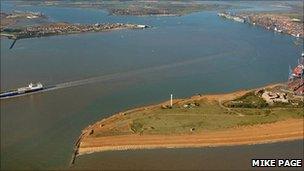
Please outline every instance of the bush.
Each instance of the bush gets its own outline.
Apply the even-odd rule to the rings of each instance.
[[[264,108],[268,106],[267,102],[263,99],[257,95],[256,96],[254,92],[249,92],[244,95],[243,96],[236,99],[227,103],[227,106],[233,108]]]
[[[135,122],[134,124],[134,121],[131,125],[131,130],[135,133],[139,133],[143,131],[143,125],[141,123]]]

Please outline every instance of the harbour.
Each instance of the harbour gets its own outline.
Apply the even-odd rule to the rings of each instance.
[[[218,16],[226,19],[231,20],[242,23],[245,23],[253,25],[258,25],[268,30],[272,30],[275,32],[288,34],[294,37],[298,38],[302,38],[304,37],[303,28],[303,24],[302,24],[300,19],[296,18],[291,18],[287,16],[276,14],[250,14],[242,13],[238,14],[224,13],[218,13]]]

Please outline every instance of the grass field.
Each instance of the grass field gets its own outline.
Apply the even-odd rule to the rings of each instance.
[[[202,131],[221,130],[237,127],[276,122],[293,118],[303,119],[304,115],[304,105],[303,100],[298,100],[291,99],[289,103],[275,104],[269,105],[262,99],[260,94],[256,94],[255,91],[245,91],[240,93],[238,92],[224,95],[206,96],[184,99],[175,100],[172,107],[167,107],[168,102],[152,106],[139,108],[137,109],[120,113],[96,123],[94,127],[94,132],[91,136],[95,137],[116,135],[139,134],[182,134],[197,133]],[[273,91],[277,91],[277,89],[273,88]]]
[[[218,103],[212,103],[201,101],[199,101],[200,105],[201,106],[190,108],[173,107],[172,109],[158,109],[151,111],[134,113],[130,118],[132,121],[131,127],[134,132],[138,133],[163,134],[198,132],[204,130],[216,130],[234,127],[267,123],[275,122],[289,118],[303,118],[304,112],[302,108],[266,108],[262,109],[252,108],[229,108],[229,109],[221,107]]]

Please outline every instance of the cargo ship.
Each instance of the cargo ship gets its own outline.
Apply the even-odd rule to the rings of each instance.
[[[244,23],[245,21],[245,19],[235,15],[233,15],[229,13],[218,13],[218,16],[228,19],[229,19],[239,22]]]
[[[25,94],[33,92],[40,91],[44,89],[44,86],[40,83],[35,84],[31,83],[26,87],[22,87],[17,89],[4,92],[3,91],[0,95],[0,99],[12,97]]]
[[[289,89],[291,89],[294,93],[294,94],[302,96],[304,95],[304,53],[302,53],[301,57],[298,61],[298,65],[292,69],[290,68],[289,78],[288,85]]]

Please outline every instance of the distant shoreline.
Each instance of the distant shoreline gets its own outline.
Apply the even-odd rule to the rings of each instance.
[[[29,38],[44,37],[60,35],[78,34],[92,32],[106,32],[118,30],[129,29],[144,29],[149,27],[146,25],[135,24],[113,23],[106,23],[98,24],[100,23],[85,25],[76,24],[64,23],[50,23],[52,24],[47,24],[36,26],[32,26],[16,31],[16,29],[8,29],[10,28],[3,29],[3,32],[1,32],[1,37],[6,37],[10,39],[22,39]]]
[[[143,112],[153,110],[161,107],[169,103],[168,101],[155,105],[153,105],[137,108],[116,114],[108,118],[102,120],[85,128],[75,144],[73,159],[71,163],[74,163],[74,161],[77,156],[97,152],[120,150],[153,149],[166,148],[180,148],[203,147],[212,147],[225,146],[244,145],[257,144],[278,142],[282,141],[303,139],[304,132],[303,131],[304,122],[303,118],[288,118],[288,119],[271,123],[258,124],[247,126],[239,126],[221,130],[207,130],[199,132],[193,132],[178,134],[133,134],[111,135],[100,136],[96,137],[90,135],[95,134],[94,130],[98,130],[101,127],[107,127],[107,125],[116,124],[117,121],[124,121],[123,117],[136,112]],[[249,92],[257,89],[251,90],[242,90],[227,94],[205,95],[198,95],[185,99],[175,99],[174,103],[184,102],[202,99],[206,99],[209,101],[218,101],[218,102],[231,100],[244,95]],[[272,84],[263,88],[271,88],[282,84]]]

